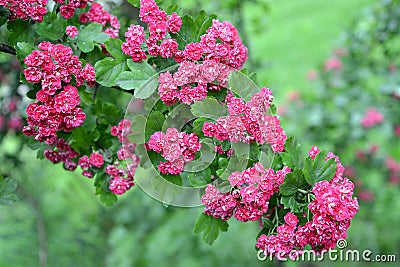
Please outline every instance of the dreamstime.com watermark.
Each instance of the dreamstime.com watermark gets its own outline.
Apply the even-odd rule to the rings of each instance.
[[[289,256],[285,251],[280,251],[274,256],[270,255],[266,255],[262,249],[257,252],[257,256],[260,261],[264,261],[268,260],[271,261],[275,259],[279,261],[287,261],[291,258],[295,259],[292,261],[317,262],[327,260],[331,261],[350,262],[392,262],[397,262],[397,256],[394,254],[374,254],[374,252],[368,249],[364,250],[350,249],[345,249],[348,245],[346,240],[340,238],[337,242],[337,249],[333,249],[328,251],[324,250],[318,253],[312,250],[294,251],[289,252]]]

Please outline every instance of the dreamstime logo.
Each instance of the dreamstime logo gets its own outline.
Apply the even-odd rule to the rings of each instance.
[[[353,262],[397,262],[397,257],[393,254],[375,254],[369,249],[364,250],[350,249],[346,249],[348,245],[347,241],[344,239],[339,239],[336,243],[337,249],[327,250],[323,250],[318,253],[314,251],[310,250],[293,250],[288,253],[285,251],[278,251],[275,257],[271,255],[267,255],[262,249],[257,252],[257,258],[261,261],[265,261],[267,260],[272,261],[274,258],[279,261],[287,261],[289,258],[294,260],[292,261],[301,261],[316,262],[323,261],[327,259],[330,261]]]
[[[168,180],[162,176],[157,168],[158,163],[151,157],[145,147],[145,143],[153,132],[154,127],[165,133],[168,128],[175,128],[179,131],[184,131],[189,126],[198,118],[215,121],[221,116],[211,110],[205,115],[194,115],[190,105],[182,104],[175,105],[173,109],[167,111],[167,106],[161,101],[157,92],[155,92],[145,100],[133,96],[127,107],[125,115],[125,120],[131,121],[133,134],[129,137],[130,141],[137,144],[135,153],[140,157],[140,163],[136,170],[134,175],[135,183],[150,196],[159,201],[167,205],[183,207],[192,207],[201,206],[201,196],[204,192],[204,185],[196,188],[191,186],[183,178],[182,185],[178,185]],[[220,188],[224,187],[227,191],[231,188],[227,179],[233,171],[241,171],[246,169],[250,156],[250,144],[238,142],[240,143],[231,143],[231,148],[241,156],[228,157],[228,162],[225,171],[213,183]],[[201,175],[201,172],[210,166],[216,157],[216,153],[214,149],[216,145],[214,141],[210,138],[200,140],[201,147],[200,156],[198,159],[185,163],[184,174]],[[269,145],[262,146],[261,152],[256,160],[263,164],[266,168],[271,166],[274,155]],[[173,71],[178,67],[175,65],[159,72],[143,83],[139,88],[157,88],[159,74],[168,71]],[[249,101],[251,96],[249,88],[236,88],[235,93],[246,101]],[[247,79],[246,83],[251,85],[257,92],[261,89],[243,73],[239,72],[234,73],[241,79]]]

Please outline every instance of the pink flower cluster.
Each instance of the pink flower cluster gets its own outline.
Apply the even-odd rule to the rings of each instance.
[[[77,166],[76,162],[71,159],[78,157],[79,153],[72,148],[63,138],[60,138],[55,140],[53,144],[50,144],[55,146],[53,149],[49,148],[44,150],[44,154],[45,158],[53,163],[57,163],[62,162],[64,163],[65,170],[66,169],[70,171],[74,171],[77,167]]]
[[[280,185],[284,182],[284,178],[287,173],[291,171],[287,166],[275,173],[273,169],[265,169],[260,163],[256,163],[253,167],[247,169],[241,172],[233,172],[228,179],[234,189],[231,193],[221,194],[214,185],[209,184],[206,189],[205,194],[201,197],[202,202],[205,206],[204,213],[210,216],[227,220],[234,214],[235,218],[244,222],[258,220],[261,216],[267,212],[270,197],[278,191]]]
[[[205,136],[214,137],[220,141],[228,140],[232,142],[245,142],[247,143],[255,141],[261,144],[267,143],[270,144],[274,152],[282,152],[284,149],[284,144],[286,140],[286,134],[281,127],[279,119],[275,116],[268,115],[267,111],[273,99],[272,92],[266,88],[262,88],[260,92],[253,95],[250,101],[246,103],[240,98],[230,97],[227,100],[229,116],[220,118],[215,123],[209,122],[205,122],[202,129]]]
[[[41,142],[46,141],[49,145],[52,144],[57,137],[57,132],[62,131],[69,132],[82,124],[86,117],[85,113],[78,106],[80,103],[80,98],[76,87],[69,84],[64,87],[64,89],[53,97],[46,100],[45,104],[33,103],[28,105],[26,109],[28,126],[23,127],[23,133],[28,136],[33,136],[37,141]]]
[[[160,55],[165,58],[174,56],[178,48],[178,43],[174,40],[169,38],[165,39],[167,32],[174,33],[178,33],[182,24],[182,20],[175,12],[168,16],[167,17],[167,13],[159,8],[154,0],[140,0],[140,13],[139,15],[142,21],[148,24],[149,37],[146,41],[148,51],[151,56],[155,56]]]
[[[46,6],[49,0],[0,0],[0,6],[4,6],[8,8],[10,12],[9,20],[14,20],[18,18],[25,20],[33,19],[32,20],[40,23],[43,19],[43,17],[47,12]]]
[[[24,123],[23,123],[22,119],[17,110],[17,107],[20,101],[19,102],[20,97],[15,96],[10,99],[4,98],[0,98],[0,106],[6,107],[2,109],[0,109],[0,134],[1,132],[12,131],[19,131],[21,130]]]
[[[141,62],[142,60],[146,58],[146,56],[145,52],[141,47],[141,46],[145,39],[145,35],[144,28],[139,25],[135,25],[131,24],[128,30],[125,34],[126,40],[121,46],[121,48],[123,52],[131,57],[133,61],[137,62]]]
[[[93,167],[98,168],[100,168],[104,163],[104,158],[102,154],[98,153],[91,153],[90,157],[89,157],[86,155],[83,156],[79,158],[78,163],[79,165],[82,169],[82,175],[87,176],[85,177],[92,178],[93,176]],[[92,171],[91,169],[92,167]]]
[[[110,175],[111,177],[110,181],[109,182],[109,188],[111,192],[118,195],[122,195],[123,194],[132,187],[134,186],[133,174],[134,172],[135,167],[130,168],[129,164],[126,170],[125,170],[121,168],[118,168],[118,164],[113,164],[115,165],[108,165],[106,168],[106,173]]]
[[[36,95],[36,99],[40,102],[31,104],[26,108],[28,126],[24,127],[23,132],[28,136],[34,136],[39,142],[46,141],[53,144],[57,137],[57,131],[63,131],[68,132],[81,125],[86,117],[81,108],[77,107],[80,103],[80,97],[77,88],[70,84],[74,76],[77,86],[82,85],[86,80],[89,85],[93,86],[96,82],[94,69],[89,63],[82,69],[82,63],[77,56],[72,56],[72,49],[60,44],[54,45],[48,42],[41,42],[38,47],[43,51],[35,50],[23,60],[28,67],[23,71],[27,81],[34,83],[41,83],[41,88]]]
[[[121,195],[131,188],[134,184],[133,178],[140,159],[134,152],[135,152],[136,145],[128,140],[128,136],[132,133],[131,126],[131,122],[127,120],[121,120],[117,126],[111,126],[111,135],[118,137],[118,139],[122,144],[118,152],[117,151],[118,160],[123,161],[128,161],[125,169],[119,167],[119,162],[117,162],[112,165],[108,165],[106,168],[106,173],[110,175],[111,177],[109,184],[109,189],[115,194]]]
[[[285,218],[286,224],[279,226],[277,235],[262,235],[258,238],[256,246],[264,251],[265,255],[277,255],[278,251],[280,257],[292,257],[296,255],[290,252],[296,249],[302,250],[308,243],[312,249],[318,252],[334,248],[338,239],[345,239],[350,222],[359,209],[358,199],[353,197],[354,184],[347,178],[343,178],[344,168],[340,162],[338,157],[331,153],[329,153],[325,160],[331,158],[335,158],[337,165],[336,175],[329,181],[325,180],[315,183],[312,191],[316,199],[309,203],[308,208],[313,214],[312,219],[303,226],[299,225],[296,227],[297,219],[290,215],[294,219]],[[317,150],[313,147],[312,151]]]
[[[207,31],[207,33],[201,36],[201,41],[187,44],[184,50],[178,50],[179,45],[175,39],[171,38],[166,38],[168,32],[173,34],[179,32],[182,22],[181,18],[175,13],[167,16],[166,12],[160,9],[157,5],[154,0],[140,0],[140,19],[149,25],[149,38],[145,38],[144,28],[138,25],[131,25],[125,35],[127,41],[122,44],[122,51],[131,57],[133,61],[140,62],[147,57],[145,51],[141,46],[146,42],[148,54],[154,57],[159,56],[166,58],[174,58],[180,65],[179,69],[173,75],[169,72],[161,74],[159,80],[160,84],[158,90],[161,100],[167,105],[172,105],[179,101],[188,104],[201,100],[205,98],[208,90],[218,90],[219,86],[214,86],[214,82],[221,86],[227,86],[227,78],[232,69],[241,68],[247,59],[247,49],[242,43],[235,27],[228,22],[221,22],[215,19],[212,25]],[[203,61],[201,64],[197,61]]]
[[[103,27],[103,31],[107,34],[112,38],[118,38],[119,34],[120,26],[120,24],[117,17],[112,15],[105,10],[103,8],[101,4],[94,2],[90,5],[90,9],[86,12],[81,14],[79,20],[83,23],[93,22],[101,24]],[[82,0],[80,1],[83,2]]]
[[[155,132],[150,138],[146,145],[146,150],[152,150],[162,155],[166,162],[162,162],[158,165],[158,169],[161,173],[166,174],[172,174],[176,175],[184,171],[184,164],[195,159],[195,153],[201,150],[201,146],[198,137],[195,133],[188,134],[184,132],[180,132],[174,128],[168,128],[165,134],[162,132]]]
[[[265,255],[274,255],[280,258],[279,260],[283,259],[289,256],[292,260],[296,259],[300,252],[296,253],[294,249],[297,244],[296,234],[295,231],[298,224],[299,220],[296,215],[289,211],[284,217],[285,224],[278,226],[276,235],[268,235],[262,234],[258,239],[256,245],[258,248],[263,250]]]
[[[131,57],[133,61],[140,62],[147,57],[141,46],[145,41],[148,48],[148,53],[152,56],[160,55],[165,58],[170,58],[174,56],[178,49],[178,44],[175,39],[169,38],[165,39],[167,32],[174,33],[178,33],[182,24],[181,19],[175,12],[168,16],[167,16],[166,12],[160,9],[159,8],[154,0],[140,0],[140,17],[142,21],[148,24],[149,33],[149,37],[145,39],[144,27],[137,25],[131,25],[125,34],[126,40],[122,45],[122,51]]]
[[[188,104],[202,100],[206,97],[208,90],[219,90],[221,85],[223,87],[227,86],[229,73],[234,69],[241,68],[247,59],[247,49],[242,43],[235,27],[228,22],[221,22],[215,19],[212,25],[207,31],[207,33],[201,36],[201,41],[187,44],[183,51],[176,50],[174,58],[180,65],[177,72],[172,75],[168,72],[160,75],[159,80],[160,84],[158,90],[161,100],[167,105],[171,105],[177,102]]]
[[[367,109],[361,121],[361,125],[365,128],[370,128],[384,121],[384,117],[382,113],[381,113],[375,108],[371,107]]]
[[[64,0],[56,0],[54,1],[58,3],[63,5],[60,8],[60,13],[64,18],[69,19],[73,17],[75,12],[75,9],[81,8],[85,8],[87,6],[88,2],[88,0],[69,0],[67,4],[66,2],[68,1]]]
[[[232,69],[224,64],[207,60],[200,64],[196,64],[192,61],[182,61],[177,71],[173,75],[169,72],[161,73],[159,77],[159,81],[158,94],[160,95],[160,99],[167,105],[172,105],[178,102],[184,103],[189,105],[195,102],[203,100],[207,96],[207,92],[210,90],[220,89],[220,87],[211,86],[215,83],[226,86],[227,84],[227,77]]]
[[[385,163],[387,168],[389,172],[390,178],[390,183],[395,184],[399,184],[400,182],[400,162],[398,162],[393,158],[389,156],[385,159]]]

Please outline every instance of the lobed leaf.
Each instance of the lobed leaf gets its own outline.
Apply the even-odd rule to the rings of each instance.
[[[202,237],[205,242],[211,246],[218,237],[220,231],[226,232],[227,231],[229,226],[227,222],[228,221],[224,221],[221,219],[212,217],[202,213],[198,219],[197,220],[194,227],[194,233],[198,234],[203,233]]]
[[[290,137],[286,142],[284,148],[285,146],[285,150],[286,151],[281,154],[283,163],[287,166],[291,168],[300,167],[301,163],[299,155],[300,155],[300,145],[294,137]]]
[[[197,117],[201,117],[210,118],[216,120],[219,118],[227,116],[228,114],[226,107],[222,106],[217,100],[213,98],[208,97],[203,100],[195,103],[191,105],[191,111],[193,115]]]
[[[94,66],[94,67],[96,71],[96,78],[97,82],[104,86],[109,87],[115,86],[117,84],[116,82],[121,73],[126,70],[127,64],[126,66],[126,62],[121,62],[115,59],[108,57],[97,62]]]
[[[314,161],[309,155],[305,160],[303,170],[305,178],[308,184],[313,185],[317,182],[324,180],[331,180],[336,172],[336,163],[334,157],[326,161],[325,160],[327,154],[321,151],[315,156]]]
[[[127,59],[129,57],[123,53],[121,48],[122,42],[123,41],[117,38],[108,38],[110,39],[106,40],[104,44],[106,49],[110,54],[113,57],[117,60],[123,61]]]
[[[239,71],[233,71],[229,74],[228,78],[228,82],[229,86],[232,91],[233,92],[247,102],[250,101],[252,96],[260,91],[260,88],[246,75]]]
[[[94,43],[98,43],[103,44],[106,40],[110,38],[106,33],[102,32],[102,25],[98,23],[90,23],[90,24],[82,28],[79,32],[76,42],[77,42],[77,46],[81,49],[82,52],[86,53],[90,52],[95,49],[94,48]]]
[[[295,168],[293,172],[287,173],[284,179],[284,183],[280,186],[279,192],[283,195],[285,196],[289,196],[293,195],[300,189],[304,188],[307,184],[306,180],[304,178],[302,170],[298,168]]]

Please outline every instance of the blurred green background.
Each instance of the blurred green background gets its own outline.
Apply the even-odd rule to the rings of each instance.
[[[348,0],[325,1],[321,0],[269,1],[264,0],[186,1],[174,1],[190,14],[204,8],[209,13],[216,13],[220,19],[233,21],[249,49],[250,60],[246,67],[258,74],[258,84],[273,90],[284,128],[288,135],[296,135],[305,154],[312,143],[328,149],[341,156],[343,164],[354,172],[346,174],[355,180],[357,193],[366,195],[360,200],[361,209],[350,227],[348,241],[350,249],[369,249],[376,253],[394,254],[400,262],[400,233],[397,228],[400,224],[400,186],[387,177],[399,174],[395,165],[391,171],[386,159],[400,160],[399,137],[393,133],[393,126],[399,125],[398,101],[390,98],[398,87],[397,69],[388,73],[389,64],[398,65],[396,30],[390,31],[386,39],[380,40],[371,29],[388,30],[379,24],[389,25],[388,17],[398,18],[398,1]],[[22,145],[18,133],[8,132],[0,146],[0,173],[8,173],[19,181],[18,202],[9,206],[0,206],[0,267],[49,266],[127,266],[180,266],[184,267],[211,266],[333,266],[362,265],[367,263],[331,262],[300,263],[296,262],[272,263],[258,261],[254,245],[259,228],[258,223],[230,221],[229,231],[222,234],[211,247],[202,242],[201,238],[193,233],[193,226],[202,209],[166,207],[146,195],[139,187],[135,187],[111,207],[103,206],[93,192],[92,181],[76,173],[65,172],[60,166],[36,159],[35,152]],[[385,116],[385,122],[372,129],[363,129],[359,123],[367,106],[378,106]],[[329,58],[339,59],[342,67],[330,70],[323,63]],[[392,53],[372,50],[375,46],[381,46],[387,39],[394,40],[387,48]],[[113,13],[124,15],[127,10],[125,4],[112,6]],[[370,151],[371,145],[378,145],[378,152]],[[10,58],[0,54],[0,59],[6,63]],[[3,80],[1,91],[4,97],[6,85]],[[383,16],[377,22],[374,11]],[[11,156],[19,154],[18,163]],[[398,266],[386,262],[384,266]],[[351,44],[359,44],[355,49]]]

